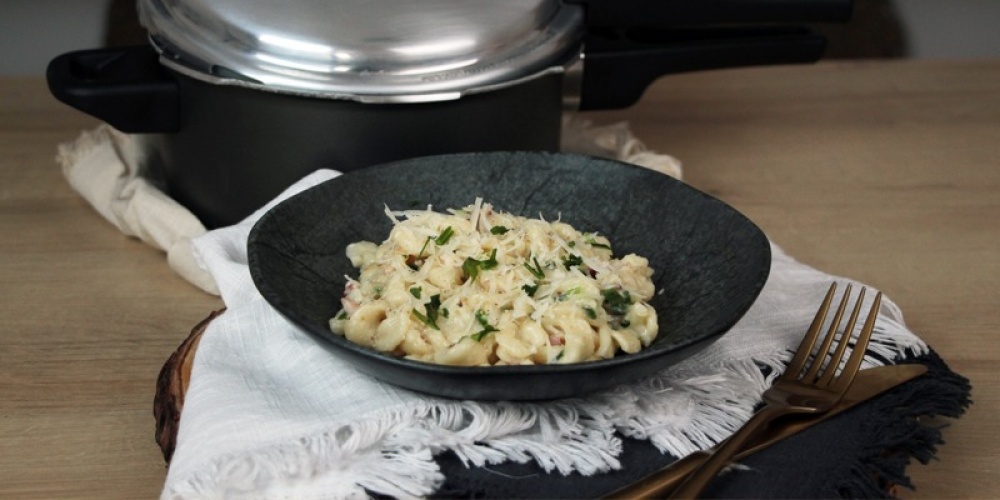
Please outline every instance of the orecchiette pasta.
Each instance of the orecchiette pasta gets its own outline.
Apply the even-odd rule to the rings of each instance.
[[[619,352],[635,353],[655,340],[658,330],[656,310],[646,302],[656,293],[648,260],[633,254],[614,259],[608,239],[595,233],[580,232],[564,222],[526,218],[499,211],[478,198],[471,206],[442,213],[427,210],[385,211],[394,224],[387,239],[380,245],[362,240],[347,246],[347,257],[360,271],[357,280],[349,277],[338,314],[329,321],[331,330],[358,344],[411,359],[440,364],[469,366],[568,363],[611,358]]]

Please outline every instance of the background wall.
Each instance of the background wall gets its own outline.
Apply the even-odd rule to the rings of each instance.
[[[893,0],[897,11],[908,36],[910,56],[918,58],[991,58],[1000,57],[1000,1],[996,0]]]
[[[105,19],[110,0],[0,0],[0,75],[40,75],[44,73],[48,61],[59,54],[74,50],[99,47],[102,42],[106,24]]]
[[[107,13],[111,0],[0,0],[0,75],[42,75],[48,62],[58,54],[74,50],[99,47],[103,44]],[[967,58],[1000,57],[1000,0],[893,0],[908,43],[907,57],[920,58]],[[861,3],[869,0],[854,0]]]

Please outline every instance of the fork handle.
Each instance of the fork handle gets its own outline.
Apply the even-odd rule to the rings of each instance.
[[[658,472],[649,477],[631,484],[614,492],[607,499],[636,500],[655,499],[664,498],[684,479],[706,461],[711,454],[709,451],[695,451],[672,463],[665,469]]]
[[[733,457],[742,450],[746,443],[769,423],[784,413],[783,408],[767,405],[755,414],[735,433],[727,439],[695,470],[673,491],[669,498],[676,498],[689,499],[696,498],[719,472],[732,461]]]

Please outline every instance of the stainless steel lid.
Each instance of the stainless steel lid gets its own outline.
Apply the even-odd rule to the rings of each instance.
[[[151,0],[139,0],[140,18],[167,66],[210,83],[247,86],[266,90],[370,102],[414,102],[456,99],[466,94],[491,90],[562,69],[578,56],[583,27],[583,9],[554,0]]]

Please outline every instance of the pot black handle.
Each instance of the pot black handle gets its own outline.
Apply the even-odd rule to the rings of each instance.
[[[699,30],[630,30],[623,35],[619,33],[600,35],[592,33],[585,37],[583,67],[579,106],[579,110],[601,110],[625,108],[635,103],[654,80],[668,74],[735,67],[816,62],[824,52],[827,39],[808,28],[798,27],[778,28]]]
[[[171,77],[159,62],[159,56],[151,46],[144,45],[131,47],[85,50],[63,54],[53,59],[47,67],[46,78],[51,93],[60,101],[106,122],[120,131],[128,133],[168,133],[178,131],[180,122],[179,117],[180,100],[178,83]]]
[[[585,22],[587,26],[608,27],[628,27],[643,26],[663,28],[737,24],[784,23],[812,23],[845,22],[850,18],[853,7],[853,0],[563,0],[567,3],[582,5],[585,9]]]

